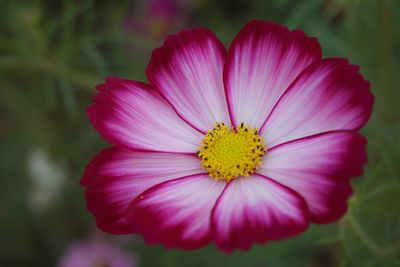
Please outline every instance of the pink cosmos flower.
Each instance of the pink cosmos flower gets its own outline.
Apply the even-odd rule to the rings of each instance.
[[[366,140],[357,132],[368,120],[372,112],[373,96],[369,90],[370,84],[360,75],[358,66],[350,65],[346,59],[332,58],[322,59],[320,46],[315,38],[309,38],[300,30],[289,31],[286,27],[271,22],[251,21],[238,33],[228,51],[211,31],[204,29],[184,30],[176,35],[170,35],[162,46],[154,51],[146,72],[150,84],[111,77],[97,87],[99,92],[87,112],[92,123],[99,133],[115,146],[104,150],[94,158],[85,170],[81,183],[86,189],[87,208],[95,215],[99,228],[114,234],[141,233],[148,244],[161,243],[168,247],[187,249],[194,249],[213,242],[223,251],[231,252],[235,249],[249,249],[253,243],[263,243],[296,235],[306,230],[310,223],[324,224],[335,221],[346,212],[348,199],[352,192],[349,179],[362,174],[362,167],[367,161],[365,149]]]

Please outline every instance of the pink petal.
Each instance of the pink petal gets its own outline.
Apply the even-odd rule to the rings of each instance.
[[[181,120],[168,103],[147,85],[142,83],[111,77],[107,77],[106,83],[98,86],[99,93],[94,98],[95,103],[87,109],[87,113],[93,125],[100,134],[107,140],[115,145],[131,149],[151,150],[158,151],[177,152],[194,153],[204,136]]]
[[[200,165],[199,159],[194,156],[183,154],[129,151],[115,147],[111,147],[102,151],[88,165],[81,180],[81,185],[86,188],[85,194],[88,210],[94,214],[96,218],[98,226],[105,231],[113,233],[127,233],[132,232],[132,222],[126,219],[128,206],[142,192],[155,185],[168,180],[204,172]]]
[[[309,64],[318,60],[321,58],[321,50],[317,40],[314,38],[309,38],[300,30],[289,31],[286,27],[271,22],[259,21],[253,21],[246,24],[233,41],[227,58],[227,62],[224,71],[224,80],[229,107],[233,124],[237,125],[242,122],[252,125],[254,127],[260,127],[280,97],[302,70],[304,70]]]
[[[130,217],[135,224],[135,231],[143,233],[145,241],[149,243],[162,243],[168,247],[191,249],[197,248],[205,245],[211,240],[210,231],[210,217],[211,211],[226,184],[225,182],[212,179],[206,174],[202,174],[169,181],[154,187],[142,194],[142,198],[138,198],[132,205],[130,211]]]
[[[304,138],[277,146],[268,151],[260,167],[257,172],[289,187],[303,196],[307,203],[311,216],[311,220],[316,223],[327,223],[338,219],[347,211],[347,200],[352,192],[348,179],[362,174],[362,167],[366,162],[365,140],[361,135],[351,132],[338,131]]]
[[[305,230],[308,225],[308,218],[307,207],[304,201],[298,194],[282,185],[267,178],[258,175],[254,175],[250,177],[242,177],[232,180],[224,191],[222,195],[218,200],[212,214],[211,224],[216,243],[219,248],[227,252],[231,252],[235,249],[249,249],[254,242],[259,243],[264,243],[269,240],[275,240],[284,238],[295,235]]]
[[[359,68],[353,65],[349,65],[347,61],[343,59],[325,59],[313,64],[304,71],[286,92],[279,101],[264,125],[260,131],[266,141],[266,146],[269,148],[282,143],[307,136],[334,130],[358,130],[365,124],[371,115],[373,100],[373,96],[369,90],[370,85],[358,72]]]
[[[170,35],[166,40],[162,47],[154,50],[151,60],[147,68],[146,73],[149,80],[171,104],[175,109],[179,115],[200,131],[205,132],[214,127],[216,122],[229,122],[229,118],[227,106],[225,98],[222,78],[222,74],[226,51],[223,45],[211,31],[204,29],[195,29],[191,30],[185,30],[176,35]]]

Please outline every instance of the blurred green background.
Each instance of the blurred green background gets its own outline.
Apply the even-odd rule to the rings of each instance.
[[[372,90],[376,97],[373,117],[363,131],[368,138],[369,163],[362,178],[353,181],[355,193],[351,200],[348,214],[336,223],[328,225],[314,225],[304,234],[292,239],[255,247],[247,252],[237,252],[230,256],[217,251],[214,246],[195,251],[167,250],[160,246],[147,246],[140,237],[130,235],[117,244],[136,256],[139,266],[261,266],[275,267],[296,266],[326,267],[375,266],[383,267],[400,266],[400,31],[400,0],[334,0],[316,1],[294,0],[256,1],[234,0],[215,1],[204,0],[98,1],[91,0],[35,1],[0,0],[0,266],[56,266],[71,241],[85,239],[94,228],[94,218],[87,212],[79,179],[86,164],[98,151],[107,146],[91,126],[84,112],[95,92],[94,85],[102,83],[104,76],[111,75],[145,81],[144,71],[152,50],[161,44],[166,34],[176,32],[185,27],[207,27],[212,29],[227,46],[246,21],[256,18],[271,20],[287,25],[291,29],[302,28],[308,35],[318,37],[326,57],[347,57],[354,64],[361,65],[361,71],[372,84]]]

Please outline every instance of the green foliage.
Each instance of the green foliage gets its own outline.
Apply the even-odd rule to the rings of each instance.
[[[115,75],[137,80],[145,80],[144,71],[152,50],[160,44],[161,39],[127,30],[122,26],[126,16],[134,13],[145,2],[77,0],[52,1],[48,0],[26,1],[0,0],[0,167],[2,173],[0,177],[0,266],[54,266],[70,240],[83,238],[95,221],[85,210],[83,191],[79,186],[79,179],[87,161],[106,145],[90,125],[83,110],[91,103],[91,97],[95,92],[94,85],[101,83],[106,75]],[[202,26],[212,28],[227,46],[236,33],[247,20],[258,18],[277,21],[292,28],[302,28],[308,35],[318,37],[326,57],[348,57],[352,63],[361,66],[361,71],[371,83],[376,99],[373,117],[363,132],[368,138],[369,163],[363,177],[354,181],[355,193],[351,200],[348,214],[336,224],[312,227],[306,233],[293,239],[255,247],[247,252],[237,252],[230,256],[220,253],[212,246],[196,251],[167,250],[161,247],[145,245],[140,238],[132,238],[128,246],[140,256],[141,266],[244,266],[379,267],[400,266],[400,107],[398,103],[400,96],[400,0],[337,0],[315,1],[311,0],[247,1],[243,0],[223,1],[199,0],[188,13],[186,18],[170,28],[172,32],[187,26]],[[26,162],[30,151],[38,147],[45,149],[53,159],[66,164],[67,182],[51,207],[39,214],[31,210],[28,196],[31,184]]]

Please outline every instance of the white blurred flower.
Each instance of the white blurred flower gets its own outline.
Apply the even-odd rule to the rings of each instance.
[[[40,148],[33,148],[27,156],[27,162],[31,187],[28,196],[28,203],[34,212],[40,213],[49,208],[56,198],[60,191],[65,179],[65,169],[63,165],[58,162],[55,162],[51,159],[46,151]]]

